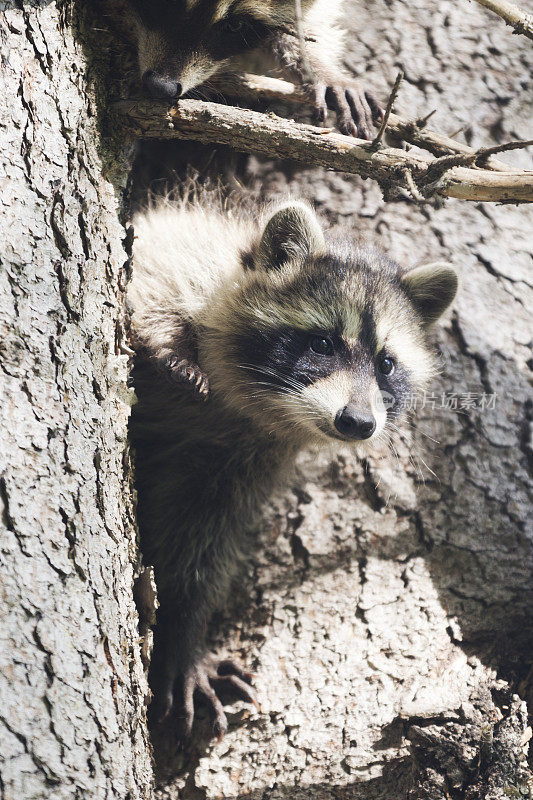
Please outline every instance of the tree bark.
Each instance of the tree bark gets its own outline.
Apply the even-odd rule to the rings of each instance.
[[[145,722],[146,681],[141,661],[132,588],[138,558],[126,440],[130,398],[126,389],[127,357],[121,353],[125,253],[119,187],[103,177],[102,157],[111,158],[100,138],[98,121],[103,101],[95,64],[88,64],[86,31],[95,24],[84,19],[83,3],[42,2],[0,2],[2,77],[0,147],[2,198],[0,205],[1,270],[0,275],[0,415],[3,423],[0,444],[0,502],[2,527],[0,553],[0,795],[3,800],[103,798],[138,800],[151,796],[151,762]]]

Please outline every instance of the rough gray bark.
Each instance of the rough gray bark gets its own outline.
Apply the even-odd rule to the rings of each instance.
[[[383,452],[364,467],[348,455],[302,458],[300,490],[289,490],[270,510],[246,584],[233,598],[214,639],[223,649],[248,661],[256,670],[262,706],[260,714],[236,703],[229,716],[231,729],[220,744],[199,736],[186,754],[172,754],[166,730],[156,740],[160,800],[293,800],[383,799],[388,800],[492,800],[530,795],[523,743],[528,739],[525,699],[529,693],[527,675],[532,662],[531,424],[530,362],[532,281],[530,247],[531,209],[449,202],[439,209],[383,202],[376,184],[318,169],[281,169],[279,164],[252,158],[245,179],[255,181],[260,198],[288,190],[309,195],[334,226],[349,226],[407,264],[437,258],[451,258],[461,273],[462,285],[452,316],[435,334],[443,355],[443,373],[435,384],[435,409],[430,400],[395,444],[399,458]],[[483,9],[465,0],[427,5],[426,0],[366,0],[348,5],[348,66],[358,70],[368,60],[368,80],[380,86],[384,98],[400,66],[407,74],[396,109],[405,117],[420,116],[437,107],[432,127],[450,135],[463,126],[468,144],[476,147],[526,136],[531,110],[527,41],[492,23]],[[457,412],[440,407],[442,392],[464,398]],[[526,152],[501,158],[530,169]],[[481,394],[497,393],[495,408],[480,408]],[[476,407],[469,407],[468,392],[477,394]]]
[[[0,290],[0,417],[0,501],[1,515],[0,578],[0,795],[3,800],[106,798],[139,800],[151,796],[151,767],[145,722],[146,682],[141,662],[132,589],[137,552],[126,446],[129,395],[126,390],[127,356],[120,353],[125,254],[117,188],[103,177],[97,117],[100,109],[94,67],[88,68],[81,29],[83,9],[64,2],[0,2],[0,25],[3,89],[0,99],[1,251]]]

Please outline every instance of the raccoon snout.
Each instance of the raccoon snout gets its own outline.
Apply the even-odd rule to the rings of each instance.
[[[182,94],[182,83],[168,79],[164,77],[154,70],[147,70],[142,77],[142,84],[155,99],[178,99]]]
[[[348,404],[338,412],[335,418],[335,427],[342,435],[355,440],[362,440],[370,438],[376,429],[376,421],[371,412],[367,412],[356,408],[353,404]]]

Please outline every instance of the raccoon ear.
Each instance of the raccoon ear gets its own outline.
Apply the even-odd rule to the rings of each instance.
[[[435,322],[452,302],[456,294],[458,286],[458,279],[456,271],[446,262],[435,262],[412,269],[401,276],[401,282],[413,305],[422,318],[424,326],[429,326]]]
[[[279,269],[290,260],[294,259],[303,261],[310,256],[319,254],[324,251],[325,243],[323,233],[317,218],[311,207],[302,202],[288,202],[275,210],[266,223],[255,254],[259,266],[265,270]]]

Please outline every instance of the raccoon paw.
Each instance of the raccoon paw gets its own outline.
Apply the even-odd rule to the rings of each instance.
[[[341,133],[358,137],[364,139],[372,139],[372,127],[382,121],[383,112],[373,94],[355,82],[345,84],[341,82],[330,85],[326,82],[319,81],[314,88],[314,101],[316,117],[319,123],[326,124],[328,109],[335,111],[337,115],[337,126]]]
[[[175,383],[182,383],[189,384],[197,394],[206,399],[209,391],[209,381],[207,375],[201,371],[198,365],[190,362],[186,359],[180,359],[172,355],[165,363],[167,374],[170,380]]]
[[[179,746],[183,747],[191,737],[195,712],[195,699],[201,699],[209,710],[214,735],[220,740],[226,732],[228,725],[222,702],[225,699],[238,699],[252,703],[259,709],[255,691],[251,685],[253,675],[231,660],[219,660],[212,657],[204,657],[186,669],[178,678],[174,679],[156,695],[155,714],[157,723],[162,723],[173,709],[176,723],[176,735]]]

